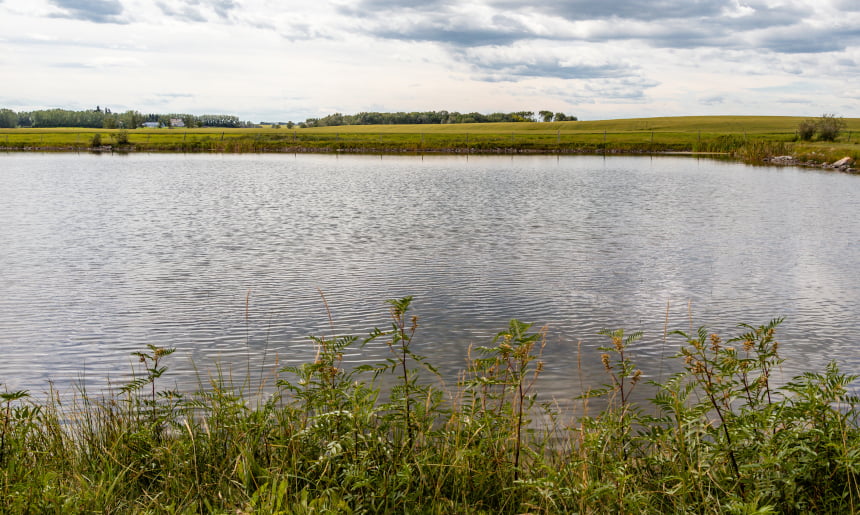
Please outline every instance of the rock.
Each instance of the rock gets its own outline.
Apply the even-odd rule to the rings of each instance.
[[[835,162],[831,165],[834,168],[848,168],[852,165],[854,161],[851,157],[845,157]]]
[[[769,158],[769,162],[773,164],[789,165],[793,165],[797,163],[793,156],[786,155],[784,156],[776,156]]]

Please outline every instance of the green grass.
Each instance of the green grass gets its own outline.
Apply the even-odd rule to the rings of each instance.
[[[646,384],[631,355],[641,334],[607,329],[600,366],[605,372],[605,384],[586,385],[577,417],[563,411],[535,390],[543,367],[544,333],[514,319],[483,347],[475,348],[455,384],[445,386],[429,361],[413,352],[412,341],[419,327],[408,297],[389,301],[388,324],[364,337],[343,335],[312,337],[318,351],[314,361],[281,369],[271,381],[275,391],[262,398],[220,375],[190,394],[163,387],[172,350],[150,346],[134,354],[140,364],[134,381],[101,395],[80,391],[70,398],[53,391],[40,400],[23,391],[0,394],[0,511],[7,513],[194,513],[848,513],[858,511],[860,456],[857,398],[849,393],[854,376],[842,375],[835,365],[797,377],[780,387],[770,377],[780,364],[777,319],[760,326],[741,325],[736,336],[726,341],[702,328],[689,334],[678,333],[680,372],[662,383]],[[342,362],[344,354],[358,352],[367,344],[389,349],[389,360],[349,370]],[[650,402],[636,403],[632,391],[648,386],[654,394]]]
[[[0,148],[16,150],[90,150],[94,134],[99,133],[103,149],[134,151],[209,152],[360,152],[364,153],[431,152],[467,153],[631,153],[678,152],[722,153],[753,162],[775,155],[796,155],[805,161],[828,162],[847,156],[857,159],[860,155],[860,119],[846,119],[846,129],[836,142],[797,142],[796,129],[802,118],[790,117],[713,116],[709,117],[672,117],[578,122],[349,126],[303,129],[139,129],[128,131],[128,144],[118,146],[117,139],[120,131],[80,129],[0,129]]]

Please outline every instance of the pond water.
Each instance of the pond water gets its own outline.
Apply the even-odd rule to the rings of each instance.
[[[410,295],[421,324],[413,345],[453,383],[464,366],[469,345],[485,345],[514,318],[548,327],[542,397],[572,398],[584,384],[604,383],[597,347],[609,341],[596,333],[603,328],[645,332],[630,354],[650,378],[662,378],[679,367],[672,359],[682,339],[664,332],[705,325],[727,337],[738,335],[737,323],[764,324],[774,317],[787,317],[780,330],[784,378],[837,361],[847,372],[858,372],[860,321],[860,177],[808,169],[765,167],[691,157],[488,156],[184,155],[0,154],[0,349],[0,388],[46,391],[49,381],[64,392],[81,383],[92,389],[127,382],[134,359],[129,354],[151,344],[178,348],[169,359],[167,381],[190,390],[219,369],[236,380],[268,378],[281,365],[314,359],[309,334],[362,334],[389,323],[385,299]],[[387,353],[381,342],[346,354],[349,363],[380,361]]]

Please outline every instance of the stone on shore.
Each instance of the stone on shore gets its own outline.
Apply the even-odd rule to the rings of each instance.
[[[845,157],[831,164],[830,167],[835,168],[842,170],[846,170],[853,165],[854,161],[851,157]]]

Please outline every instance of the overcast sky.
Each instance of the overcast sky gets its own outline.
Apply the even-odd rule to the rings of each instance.
[[[228,113],[250,121],[298,121],[335,112],[441,110],[491,112],[547,109],[577,115],[580,119],[719,114],[819,115],[825,113],[860,118],[860,0],[471,0],[321,0],[307,1],[243,0],[0,0],[0,105],[17,111],[55,107],[81,109],[107,106],[116,112],[134,109],[144,112]]]

